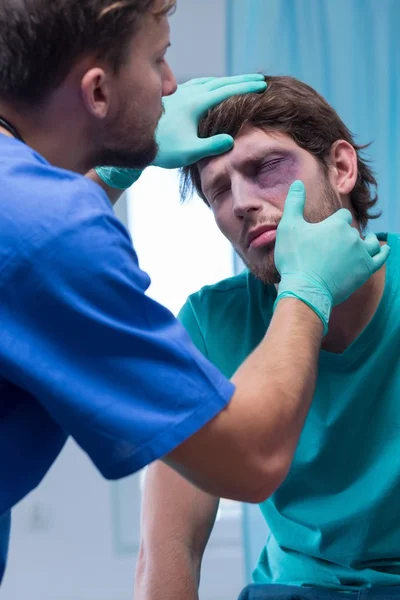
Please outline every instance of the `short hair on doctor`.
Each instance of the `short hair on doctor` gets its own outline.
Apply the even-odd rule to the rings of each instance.
[[[377,181],[366,159],[362,156],[362,152],[370,144],[360,145],[356,143],[352,134],[332,107],[310,86],[292,77],[286,76],[264,76],[268,86],[265,92],[234,96],[224,101],[209,111],[200,122],[198,132],[201,138],[223,133],[230,134],[235,138],[247,124],[265,131],[277,131],[289,135],[299,146],[312,154],[317,160],[327,175],[328,171],[330,151],[334,142],[342,139],[351,144],[357,153],[358,176],[350,197],[355,216],[361,228],[365,228],[369,219],[379,217],[381,213],[371,213],[377,202]],[[181,197],[184,202],[195,190],[207,205],[208,203],[202,191],[198,166],[194,164],[183,169],[181,173],[180,187]]]
[[[175,9],[176,0],[0,0],[0,100],[30,109],[42,104],[51,92],[59,86],[79,59],[87,55],[93,54],[109,62],[116,73],[126,59],[130,41],[139,28],[145,15],[151,11],[156,17],[170,13]]]

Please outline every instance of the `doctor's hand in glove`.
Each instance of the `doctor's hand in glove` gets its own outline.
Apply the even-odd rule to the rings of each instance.
[[[158,145],[158,153],[152,165],[169,169],[187,166],[207,157],[221,154],[230,150],[234,142],[232,136],[225,134],[216,135],[208,138],[198,138],[198,125],[200,120],[209,110],[223,101],[234,95],[265,91],[267,86],[263,75],[255,74],[230,77],[194,79],[179,86],[175,93],[163,98],[164,112],[157,127],[156,138]],[[113,167],[97,167],[96,171],[100,178],[111,187],[125,189],[131,186],[138,178],[142,171],[134,169],[125,169]]]
[[[341,209],[319,223],[305,222],[303,214],[306,196],[304,185],[301,181],[295,181],[290,188],[285,204],[283,216],[278,227],[275,248],[275,261],[276,267],[281,276],[276,304],[283,298],[290,297],[298,298],[315,311],[322,321],[326,335],[332,307],[344,301],[385,264],[391,250],[388,245],[381,246],[376,236],[371,233],[362,239],[357,229],[351,226],[352,214],[346,209]]]

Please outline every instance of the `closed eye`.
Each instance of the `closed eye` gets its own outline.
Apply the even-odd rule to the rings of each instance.
[[[281,164],[284,159],[282,158],[278,158],[280,159],[275,159],[261,164],[259,168],[258,167],[255,174],[258,175],[258,174],[273,170],[275,168],[279,165]]]
[[[231,188],[229,186],[220,189],[213,193],[211,199],[211,203],[215,202],[216,200],[221,198],[221,196],[230,191]]]

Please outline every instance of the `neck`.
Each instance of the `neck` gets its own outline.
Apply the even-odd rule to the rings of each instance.
[[[88,146],[83,133],[84,129],[79,126],[78,117],[73,115],[71,111],[64,110],[62,113],[49,107],[42,115],[39,111],[29,115],[21,111],[14,110],[8,106],[0,105],[0,114],[19,132],[25,143],[36,151],[52,165],[72,171],[84,174],[94,166],[90,161],[87,150]],[[6,129],[0,126],[0,133],[13,137]]]
[[[385,283],[386,267],[384,267],[376,273],[358,290],[347,300],[333,309],[329,325],[329,331],[322,344],[323,349],[333,353],[341,353],[359,336],[371,320],[377,309],[383,294]]]

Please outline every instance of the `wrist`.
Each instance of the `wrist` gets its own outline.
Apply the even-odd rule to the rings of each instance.
[[[113,167],[106,167],[96,167],[95,171],[100,178],[110,187],[124,190],[130,187],[138,180],[143,171],[138,169],[129,169]]]
[[[299,300],[312,310],[318,317],[322,323],[323,327],[323,335],[325,336],[328,331],[328,325],[332,309],[333,301],[332,297],[329,291],[325,286],[309,277],[305,275],[293,274],[283,276],[278,288],[278,294],[274,306],[274,311],[279,301],[285,298],[293,298]]]
[[[276,301],[274,308],[274,316],[278,316],[286,322],[289,321],[293,323],[297,321],[301,322],[302,326],[305,331],[313,331],[314,336],[321,340],[324,336],[324,323],[314,309],[297,297],[291,296],[280,298],[279,303]]]

